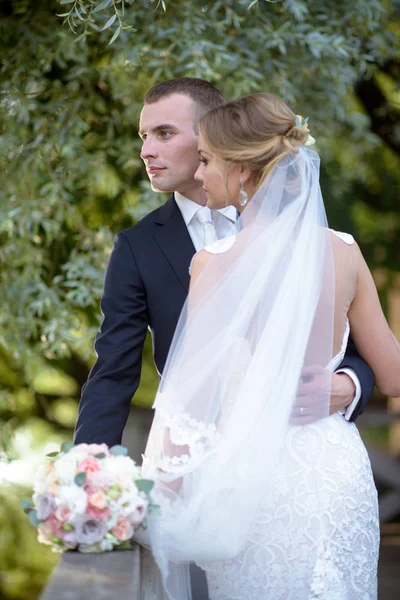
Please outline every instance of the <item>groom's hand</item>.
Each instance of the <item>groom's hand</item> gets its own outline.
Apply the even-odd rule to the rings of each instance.
[[[297,392],[296,399],[290,418],[290,423],[296,425],[304,425],[340,411],[344,412],[346,408],[353,400],[355,393],[355,386],[351,378],[345,373],[336,374],[318,365],[313,366],[308,366],[303,368]]]
[[[350,405],[353,400],[356,393],[355,385],[350,376],[345,373],[332,373],[332,380],[330,402],[330,414],[334,414],[336,412],[345,412],[346,408]]]

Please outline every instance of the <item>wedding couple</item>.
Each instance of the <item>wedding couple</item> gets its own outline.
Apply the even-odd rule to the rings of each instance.
[[[156,481],[155,494],[162,513],[151,518],[143,543],[151,549],[162,576],[161,586],[156,570],[148,573],[143,598],[191,598],[189,566],[197,563],[206,573],[210,600],[346,599],[361,600],[377,598],[376,576],[379,540],[377,498],[367,454],[353,422],[365,406],[375,381],[384,394],[400,395],[400,348],[383,315],[371,274],[353,238],[328,229],[319,184],[319,159],[315,152],[305,147],[309,134],[306,125],[276,96],[258,93],[227,103],[211,84],[200,79],[183,78],[155,85],[146,95],[140,119],[141,153],[154,190],[174,192],[168,201],[133,227],[118,233],[107,271],[101,307],[104,317],[95,345],[98,358],[83,389],[74,442],[119,443],[140,378],[142,351],[147,328],[152,332],[155,364],[162,375],[155,402],[155,415],[143,461],[144,475]]]

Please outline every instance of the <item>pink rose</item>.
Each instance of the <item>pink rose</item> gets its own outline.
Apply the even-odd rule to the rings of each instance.
[[[87,516],[98,521],[102,521],[106,520],[109,516],[111,512],[110,508],[108,507],[102,509],[94,507],[90,505],[89,505],[85,513]]]
[[[111,531],[119,541],[126,541],[132,538],[133,534],[133,528],[128,518],[124,517],[119,517],[118,522]]]
[[[93,457],[89,457],[91,458],[84,459],[78,466],[78,473],[86,473],[88,479],[94,473],[99,471],[101,468],[99,461]]]
[[[61,528],[61,524],[53,514],[47,520],[41,523],[38,528],[39,533],[45,540],[50,541],[54,537],[61,537],[62,532]]]
[[[64,523],[69,520],[71,513],[71,512],[70,508],[66,505],[61,505],[56,509],[55,514],[56,517],[60,522]]]
[[[89,495],[89,504],[93,507],[98,509],[102,509],[106,508],[107,504],[107,498],[105,494],[102,490],[97,490],[95,491]]]

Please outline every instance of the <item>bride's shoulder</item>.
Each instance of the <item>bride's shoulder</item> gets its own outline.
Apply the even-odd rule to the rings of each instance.
[[[200,268],[201,271],[207,264],[211,257],[209,253],[205,252],[204,248],[195,254],[192,259],[189,266],[189,275],[192,276],[195,269],[197,272]]]
[[[348,245],[353,245],[356,243],[354,238],[351,234],[337,231],[332,229],[330,229],[331,234],[333,234],[334,238],[332,239],[339,238]]]
[[[216,241],[211,244],[206,246],[201,250],[196,253],[193,257],[189,267],[189,274],[192,275],[193,267],[195,263],[197,268],[203,269],[211,258],[211,255],[217,254],[221,254],[229,250],[233,245],[237,236],[231,235],[224,238]]]

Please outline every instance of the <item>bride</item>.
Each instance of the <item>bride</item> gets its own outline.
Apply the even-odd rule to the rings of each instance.
[[[305,145],[309,136],[308,127],[279,98],[269,94],[253,94],[214,109],[201,119],[199,141],[200,166],[195,176],[202,181],[210,209],[233,205],[241,213],[231,235],[199,252],[192,263],[190,293],[179,322],[155,402],[155,416],[143,462],[144,475],[156,481],[154,495],[161,507],[160,514],[151,517],[143,544],[149,546],[162,577],[158,579],[155,570],[148,570],[144,598],[190,599],[189,566],[193,561],[206,571],[210,600],[371,600],[377,597],[377,568],[379,537],[377,497],[368,457],[355,425],[329,411],[331,373],[342,360],[350,329],[359,352],[373,369],[378,387],[386,394],[400,396],[400,348],[383,315],[371,274],[353,237],[328,229],[319,182],[319,157]],[[313,385],[314,397],[305,404],[297,392],[304,379]]]

